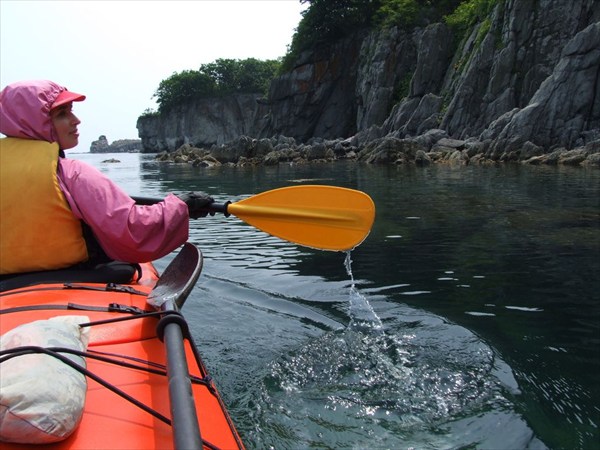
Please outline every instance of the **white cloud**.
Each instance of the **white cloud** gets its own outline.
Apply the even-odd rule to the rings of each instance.
[[[220,58],[244,59],[248,58],[275,59],[284,55],[305,7],[296,0],[95,1],[46,1],[0,0],[0,83],[3,87],[12,82],[28,79],[50,79],[73,90],[87,95],[86,101],[75,105],[75,113],[81,118],[80,143],[76,151],[87,151],[92,141],[105,134],[109,141],[137,137],[136,119],[145,109],[157,107],[152,97],[161,80],[176,72],[193,69]]]

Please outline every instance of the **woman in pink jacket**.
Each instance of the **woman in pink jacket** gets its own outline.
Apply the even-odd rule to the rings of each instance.
[[[207,215],[202,209],[214,200],[204,193],[189,193],[178,196],[170,194],[161,202],[150,206],[138,206],[130,197],[98,170],[81,161],[65,158],[63,151],[77,145],[79,120],[72,111],[73,102],[83,101],[86,96],[72,92],[51,81],[41,80],[14,83],[4,88],[0,94],[0,132],[8,137],[0,139],[1,166],[0,275],[68,268],[93,269],[96,265],[112,260],[136,263],[154,260],[166,255],[184,243],[188,237],[189,217],[195,218]]]

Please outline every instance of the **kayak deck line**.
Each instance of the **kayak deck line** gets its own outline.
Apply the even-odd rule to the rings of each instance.
[[[110,292],[123,292],[145,296],[148,296],[148,293],[134,288],[131,286],[113,283],[108,283],[104,285],[81,284],[73,283],[63,283],[58,286],[40,287],[26,287],[0,292],[0,297],[30,292],[38,292],[50,290],[63,290],[67,289],[80,290],[96,290]]]
[[[121,389],[73,361],[61,354],[73,354],[87,358],[99,360],[106,363],[167,377],[167,367],[163,364],[154,363],[150,361],[144,361],[121,354],[109,354],[105,352],[89,351],[82,351],[61,347],[24,346],[0,352],[0,364],[14,357],[29,354],[42,353],[56,358],[87,377],[92,379],[117,395],[168,425],[172,425],[172,421],[151,407],[131,396]],[[218,395],[210,376],[206,374],[201,378],[190,374],[191,383],[205,386],[214,397]],[[203,445],[212,448],[218,448],[209,442],[203,440]],[[87,323],[79,326],[92,326],[95,324]],[[128,362],[123,360],[133,361]]]
[[[56,450],[92,448],[117,449],[187,448],[184,444],[192,434],[191,428],[196,427],[200,440],[195,448],[214,449],[245,448],[213,380],[206,368],[184,317],[179,310],[195,281],[186,268],[187,261],[194,262],[193,251],[200,252],[186,244],[176,265],[177,270],[165,270],[162,284],[152,264],[145,264],[145,276],[154,271],[154,284],[158,280],[159,289],[152,283],[135,283],[114,287],[105,283],[42,283],[2,292],[0,296],[0,335],[23,324],[81,313],[84,318],[78,325],[89,330],[89,344],[79,354],[84,363],[73,362],[75,350],[58,347],[29,346],[1,353],[0,362],[26,354],[40,354],[44,357],[57,358],[84,375],[88,381],[82,418],[72,434],[51,446]],[[194,409],[193,419],[178,417],[176,413],[186,410],[170,391],[174,374],[170,373],[173,354],[180,371],[174,383],[180,385],[180,377],[189,379],[190,387],[187,403]],[[155,300],[168,299],[161,309],[153,309],[146,300],[152,291]],[[168,332],[172,338],[174,327],[180,334],[175,350],[166,341]],[[21,444],[2,442],[3,450],[15,450],[23,448]],[[109,389],[115,395],[105,395]],[[197,266],[193,271],[199,275]]]
[[[131,306],[114,303],[109,304],[109,306],[99,306],[87,305],[72,303],[66,304],[40,305],[19,306],[5,309],[0,309],[0,315],[17,312],[41,310],[60,310],[83,311],[117,312],[135,314],[143,314],[151,311],[143,310],[134,306]]]
[[[166,365],[121,354],[102,352],[92,350],[82,351],[61,347],[25,346],[7,350],[0,351],[0,364],[12,358],[28,354],[42,353],[58,359],[89,378],[97,382],[112,392],[168,425],[172,425],[171,420],[151,407],[131,396],[121,389],[73,361],[63,356],[63,354],[72,354],[135,370],[143,371],[164,377],[168,377]],[[125,311],[131,307],[119,308],[83,306],[83,308],[94,308],[88,310],[121,313],[130,312],[135,315],[115,318],[79,324],[80,327],[90,327],[131,320],[137,320],[148,317],[157,318],[157,329],[161,320],[169,315],[174,315],[183,318],[180,312],[175,310],[157,311],[144,311],[139,309],[135,311]],[[189,374],[191,382],[198,385],[203,385],[214,397],[218,396],[217,392],[211,377],[203,370],[203,377]],[[31,307],[23,307],[22,309],[16,308],[9,310],[0,310],[0,314],[25,311]],[[192,339],[186,326],[184,336],[184,340]],[[212,448],[218,448],[209,442],[203,440],[203,445]],[[203,362],[196,360],[197,365],[202,368]],[[57,306],[69,306],[67,305],[53,305]],[[162,332],[158,331],[159,337]],[[196,357],[200,356],[195,352]]]

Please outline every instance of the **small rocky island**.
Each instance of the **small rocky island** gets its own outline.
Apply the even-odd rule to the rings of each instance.
[[[101,135],[97,140],[92,142],[90,149],[90,153],[137,153],[142,151],[142,143],[141,139],[125,139],[113,141],[110,145],[105,135]]]

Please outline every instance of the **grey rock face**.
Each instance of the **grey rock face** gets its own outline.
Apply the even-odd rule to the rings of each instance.
[[[337,147],[330,148],[334,157],[346,158],[355,153],[360,161],[399,163],[418,156],[421,165],[444,160],[465,161],[479,155],[490,160],[531,160],[545,154],[582,147],[588,160],[593,153],[588,145],[600,139],[600,11],[597,0],[504,0],[464,38],[455,36],[445,24],[439,23],[411,30],[388,29],[355,34],[329,47],[302,54],[292,71],[273,80],[267,100],[259,100],[259,95],[208,100],[177,108],[163,117],[143,117],[138,120],[138,130],[146,151],[175,150],[185,143],[201,147],[219,146],[245,135],[257,140],[278,136],[288,136],[300,143],[311,143],[311,139],[337,140]],[[445,146],[434,155],[427,155],[442,137],[466,142],[463,148],[453,148],[453,158]],[[234,144],[218,149],[220,159],[233,161],[240,158]],[[279,148],[267,147],[260,154],[271,154],[270,162],[283,157]],[[311,154],[331,158],[319,147],[311,149]],[[236,153],[227,157],[224,148]]]

